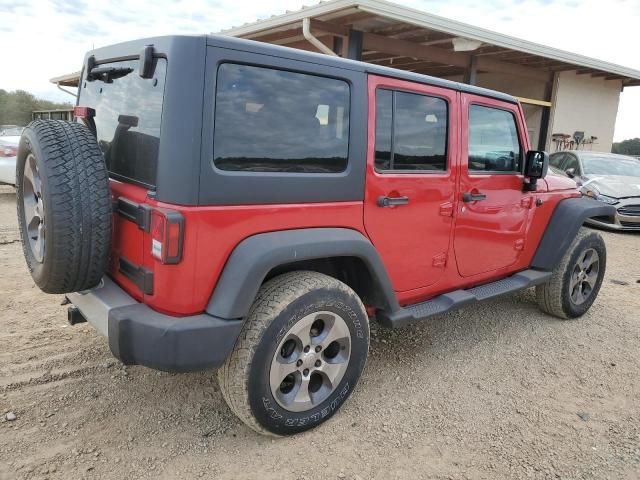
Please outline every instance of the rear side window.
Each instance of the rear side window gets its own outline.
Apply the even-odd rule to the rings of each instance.
[[[346,170],[348,160],[349,114],[350,91],[348,83],[340,80],[253,66],[225,63],[218,68],[215,106],[214,163],[218,169],[229,171],[311,173],[337,173]]]
[[[439,98],[418,94],[379,89],[376,93],[376,122],[375,165],[378,170],[419,171],[446,171],[447,141],[447,128],[448,122],[446,101]]]
[[[516,173],[521,171],[521,151],[515,117],[512,113],[505,110],[472,104],[469,109],[469,138],[468,167],[470,171],[505,172],[511,172]]]
[[[96,114],[94,118],[98,143],[104,155],[108,169],[113,177],[127,181],[132,181],[151,187],[155,185],[159,146],[164,89],[167,61],[159,57],[156,61],[153,78],[145,79],[138,75],[138,60],[122,61],[99,65],[99,67],[114,67],[118,71],[111,78],[107,77],[90,81],[84,78],[78,104],[95,109]]]

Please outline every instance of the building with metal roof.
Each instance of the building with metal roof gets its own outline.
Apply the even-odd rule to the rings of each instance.
[[[505,35],[382,0],[332,0],[220,32],[227,35],[344,57],[467,83],[506,92],[519,98],[524,107],[533,145],[552,151],[561,148],[581,148],[605,151],[611,150],[620,93],[623,88],[640,85],[640,71]]]

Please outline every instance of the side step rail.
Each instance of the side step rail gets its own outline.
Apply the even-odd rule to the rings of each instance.
[[[433,316],[445,313],[474,303],[535,286],[545,282],[551,277],[552,272],[528,269],[503,279],[464,290],[458,290],[443,294],[425,302],[401,308],[390,315],[380,312],[377,317],[381,324],[390,328],[396,328],[427,319]]]

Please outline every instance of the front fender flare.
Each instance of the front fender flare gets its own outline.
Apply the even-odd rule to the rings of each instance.
[[[207,313],[220,318],[237,319],[246,317],[259,289],[267,275],[274,268],[299,261],[337,257],[356,257],[364,262],[382,302],[382,306],[385,311],[394,312],[400,308],[385,268],[375,248],[367,238],[357,231],[344,228],[309,228],[256,234],[245,239],[236,246],[226,264],[206,308]]]
[[[614,207],[587,197],[565,199],[559,202],[553,213],[531,263],[531,267],[542,270],[551,271],[557,266],[568,249],[587,218],[599,216],[614,216],[616,211]]]

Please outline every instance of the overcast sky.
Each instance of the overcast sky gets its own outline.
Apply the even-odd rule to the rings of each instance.
[[[292,10],[317,2],[309,0],[200,0],[178,2],[160,0],[0,0],[0,87],[7,90],[22,89],[51,100],[67,100],[71,98],[47,82],[51,77],[79,70],[85,52],[89,49],[136,38],[175,33],[210,33]],[[396,0],[401,4],[517,37],[597,58],[640,70],[638,26],[640,22],[640,0],[486,0]],[[640,136],[640,87],[626,88],[621,97],[615,136],[616,141]]]

